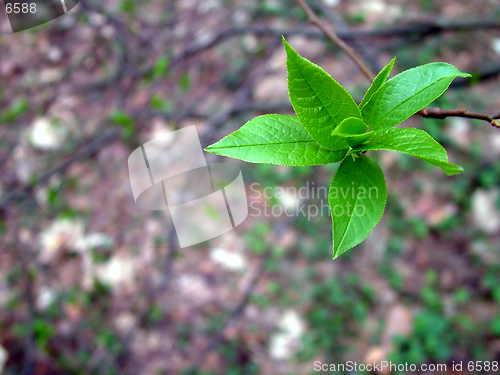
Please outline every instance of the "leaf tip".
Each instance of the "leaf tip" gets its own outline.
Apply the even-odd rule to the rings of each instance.
[[[295,52],[288,42],[286,40],[284,36],[282,34],[282,39],[285,49],[288,55],[291,52]]]
[[[458,77],[467,78],[472,77],[472,75],[466,72],[463,72],[458,69],[452,65],[451,64],[447,64],[450,65],[455,68],[456,72],[457,72],[456,75]]]
[[[391,71],[394,65],[396,60],[396,55],[395,57],[391,59],[387,65],[387,68],[388,66]]]
[[[358,243],[358,244],[349,246],[340,246],[343,244],[339,244],[336,249],[335,246],[335,244],[333,244],[333,249],[332,260],[334,260],[341,256],[343,254],[352,249],[364,240],[363,238],[363,240]]]
[[[449,176],[451,176],[459,174],[463,172],[465,172],[464,171],[463,167],[457,165],[453,165],[454,167],[453,169],[449,170],[445,170],[445,173]]]
[[[284,37],[285,36],[282,36],[283,40],[283,42],[287,55],[288,58],[292,58],[297,57],[301,59],[306,59],[302,56],[296,51],[293,48],[286,40]]]

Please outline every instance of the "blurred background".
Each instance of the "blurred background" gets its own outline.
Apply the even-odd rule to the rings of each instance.
[[[324,68],[359,101],[370,84],[344,53],[308,22],[305,13],[292,0],[200,0],[100,1],[82,0],[76,9],[54,22],[11,35],[6,14],[0,4],[0,318],[0,372],[7,374],[314,374],[314,361],[331,364],[389,361],[398,364],[448,364],[447,371],[416,371],[420,373],[452,373],[452,364],[463,361],[463,373],[499,373],[492,367],[468,371],[468,361],[500,361],[500,130],[483,121],[454,118],[442,120],[413,116],[402,125],[424,129],[446,147],[451,162],[464,166],[465,172],[452,177],[414,158],[391,152],[371,152],[386,174],[389,197],[384,217],[366,241],[332,262],[331,219],[326,215],[314,217],[258,214],[254,208],[242,226],[218,238],[181,250],[170,217],[164,212],[143,211],[134,204],[126,162],[133,149],[163,133],[196,124],[203,148],[233,131],[257,115],[269,113],[293,114],[287,93],[286,56],[281,40],[282,34],[298,52]],[[500,4],[495,0],[452,1],[310,0],[308,4],[350,44],[375,72],[397,55],[394,73],[431,61],[445,61],[474,76],[470,80],[458,79],[433,106],[489,113],[500,113]],[[305,201],[290,189],[281,195],[276,188],[328,187],[338,165],[294,168],[236,162],[243,172],[251,207],[294,207],[322,203],[318,195]],[[207,161],[226,161],[207,153]]]

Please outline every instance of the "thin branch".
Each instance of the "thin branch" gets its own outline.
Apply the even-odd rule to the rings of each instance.
[[[458,117],[476,119],[486,121],[496,128],[500,128],[500,121],[497,120],[500,118],[500,113],[492,116],[485,114],[472,112],[468,112],[464,109],[444,109],[432,107],[428,107],[430,108],[425,108],[418,112],[418,113],[424,117],[434,118],[439,119],[443,119],[447,117]]]
[[[352,33],[347,23],[334,11],[319,1],[314,1],[313,5],[313,9],[316,9],[322,13],[335,27],[337,36],[342,39],[347,40],[341,34]],[[353,39],[351,42],[355,50],[359,53],[360,57],[366,62],[376,71],[380,71],[382,68],[378,62],[380,54],[378,50],[370,50],[366,48],[367,41],[362,39]],[[369,43],[373,45],[373,42]]]
[[[367,78],[372,82],[375,77],[360,58],[356,54],[353,49],[352,49],[330,29],[327,25],[322,22],[307,4],[304,0],[297,0],[302,9],[305,11],[310,21],[314,24],[333,42],[345,51],[351,59],[360,69]]]

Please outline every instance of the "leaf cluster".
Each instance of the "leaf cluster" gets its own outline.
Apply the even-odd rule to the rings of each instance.
[[[439,97],[456,77],[467,77],[471,75],[460,71],[452,65],[440,62],[426,64],[405,71],[388,80],[395,58],[388,63],[375,78],[358,106],[348,91],[319,66],[299,55],[283,38],[283,42],[287,53],[288,91],[296,116],[273,114],[259,116],[249,121],[238,130],[206,148],[208,152],[253,163],[263,163],[290,166],[310,166],[341,162],[330,186],[329,197],[333,234],[333,259],[363,241],[380,220],[384,212],[387,196],[386,185],[383,172],[375,160],[366,156],[366,151],[385,150],[396,151],[413,156],[441,168],[448,175],[460,173],[464,169],[449,162],[445,149],[427,133],[421,129],[395,127]]]

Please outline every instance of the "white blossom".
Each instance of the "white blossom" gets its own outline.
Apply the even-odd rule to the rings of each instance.
[[[32,123],[30,132],[29,137],[30,144],[34,147],[39,149],[44,150],[58,149],[62,144],[66,138],[66,129],[59,124],[55,124],[45,117],[42,117],[37,119]]]
[[[64,248],[72,250],[78,250],[81,246],[84,234],[84,225],[80,220],[62,219],[56,219],[49,227],[42,231],[39,237],[39,242],[41,250],[40,259],[41,263],[46,263],[52,261],[60,250]]]
[[[0,374],[3,373],[4,368],[9,356],[8,353],[8,352],[1,344],[0,346]]]
[[[135,263],[132,258],[121,255],[115,255],[109,259],[106,263],[95,265],[94,268],[95,275],[99,281],[113,288],[116,288],[133,285],[135,277]]]
[[[247,267],[247,263],[246,259],[242,254],[222,248],[216,248],[211,250],[210,255],[211,260],[223,267],[229,270],[234,271],[244,271]]]
[[[55,300],[56,294],[53,289],[50,288],[46,286],[45,286],[41,288],[36,297],[35,303],[36,307],[40,310],[46,310],[51,303]]]
[[[474,221],[477,228],[489,234],[493,234],[500,230],[500,213],[498,209],[496,209],[495,203],[498,199],[499,189],[494,189],[489,191],[484,189],[477,189],[472,197],[472,209],[474,217]]]
[[[491,47],[495,53],[496,53],[500,55],[500,38],[493,38],[493,39],[491,43]]]
[[[109,248],[113,246],[113,238],[109,235],[105,233],[99,232],[96,232],[86,235],[77,245],[78,250],[83,251],[88,251],[97,248],[102,247]]]
[[[286,310],[280,317],[277,326],[279,330],[271,336],[269,350],[271,358],[279,360],[289,359],[300,347],[300,340],[305,330],[305,324],[299,314],[294,310]]]

